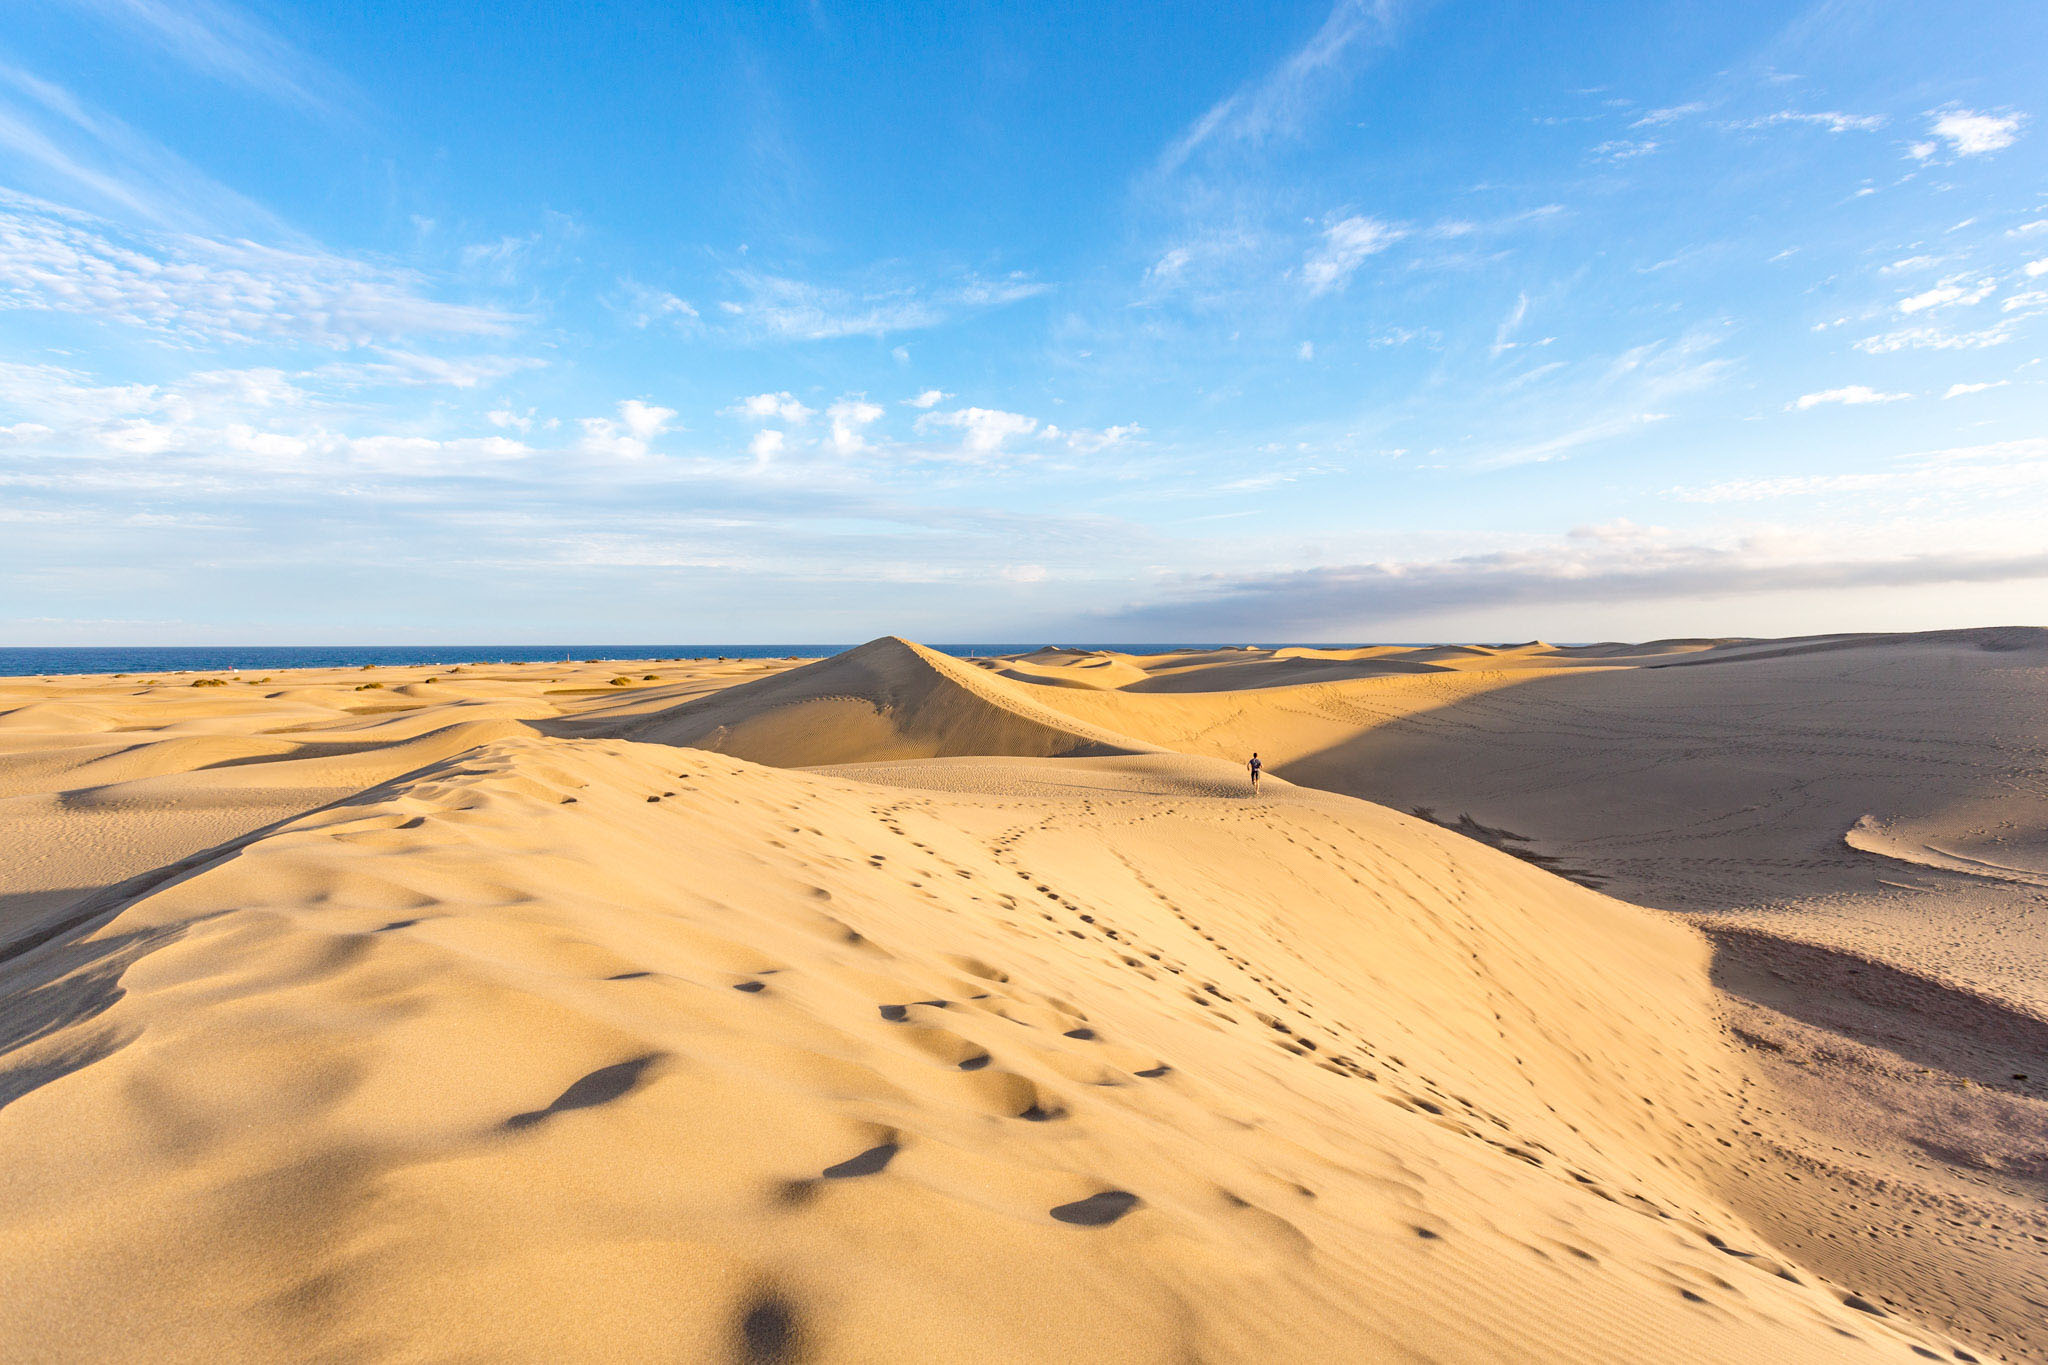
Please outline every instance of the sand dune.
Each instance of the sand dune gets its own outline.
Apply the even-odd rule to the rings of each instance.
[[[58,995],[14,1052],[0,1130],[11,1174],[0,1334],[96,1358],[144,1349],[155,1359],[340,1355],[737,1359],[1495,1359],[1506,1341],[1520,1359],[1882,1358],[1951,1345],[1775,1258],[1710,1192],[1746,1078],[1714,1019],[1704,946],[1692,933],[1405,818],[1344,799],[1291,791],[1261,804],[1177,796],[973,798],[774,771],[700,752],[612,741],[505,741],[287,826],[112,900],[86,939],[8,964],[10,1000]]]
[[[896,637],[887,637],[826,660],[716,693],[699,701],[620,724],[594,719],[574,727],[574,733],[615,735],[644,741],[701,748],[783,766],[805,766],[862,760],[966,755],[1073,756],[1146,751],[1154,747],[1047,707],[1010,680]]]
[[[973,661],[999,676],[1042,685],[1089,688],[1095,690],[1114,689],[1145,680],[1149,675],[1126,659],[1094,654],[1055,657],[1039,656],[1006,660],[977,660]]]
[[[1209,692],[1250,690],[1401,674],[1446,672],[1441,664],[1404,657],[1385,657],[1362,659],[1324,659],[1295,656],[1251,659],[1233,663],[1157,671],[1121,689],[1130,692]]]
[[[1364,1360],[2046,1359],[2048,1172],[2048,1016],[1971,954],[2001,922],[2013,981],[2040,950],[2009,932],[2048,871],[2036,786],[2043,660],[2010,632],[1800,650],[1794,641],[1193,652],[958,661],[890,637],[820,663],[601,664],[311,675],[212,689],[108,679],[1,682],[0,782],[0,821],[21,849],[0,892],[0,1337],[18,1359]],[[1857,878],[1921,887],[1887,929]],[[1238,764],[1256,746],[1279,771],[1252,802]],[[1531,856],[1625,892],[1635,905],[1546,872]],[[1726,653],[1722,668],[1658,665]]]
[[[0,862],[0,934],[27,933],[92,891],[492,740],[535,732],[531,725],[584,713],[615,714],[639,704],[666,707],[763,672],[763,661],[699,662],[683,667],[641,664],[627,686],[612,686],[619,667],[612,663],[368,670],[303,670],[267,679],[221,676],[219,686],[194,686],[205,674],[146,679],[108,677],[0,680],[0,820],[10,855]]]

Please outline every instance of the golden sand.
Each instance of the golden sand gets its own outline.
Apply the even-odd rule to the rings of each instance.
[[[0,1339],[9,1360],[1353,1361],[2047,1359],[2048,1026],[2039,991],[2044,645],[2030,635],[1976,633],[1837,642],[1219,652],[1143,657],[1055,651],[969,663],[888,638],[828,661],[310,671],[194,689],[189,678],[0,680],[0,1288]],[[1239,761],[1256,747],[1272,774],[1253,800]]]

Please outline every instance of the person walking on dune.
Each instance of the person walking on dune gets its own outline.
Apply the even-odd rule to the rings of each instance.
[[[1248,764],[1251,790],[1252,795],[1257,796],[1263,764],[1256,751],[1251,757]]]

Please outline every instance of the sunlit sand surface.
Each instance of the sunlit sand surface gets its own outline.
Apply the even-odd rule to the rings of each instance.
[[[0,679],[0,1336],[10,1360],[657,1359],[754,1361],[1971,1360],[2048,1358],[2048,1003],[2039,920],[2048,894],[2048,633],[2013,631],[1758,642],[1034,655],[967,662],[887,638],[827,661],[653,662],[307,672],[193,687],[196,677]],[[1251,798],[1241,760],[1257,749],[1270,776]]]

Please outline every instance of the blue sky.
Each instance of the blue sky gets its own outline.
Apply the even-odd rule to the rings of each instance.
[[[933,640],[1568,639],[1918,628],[2048,620],[2048,6],[1458,3],[958,6],[499,4],[189,0],[17,0],[0,20],[0,643],[852,641],[891,631]]]

